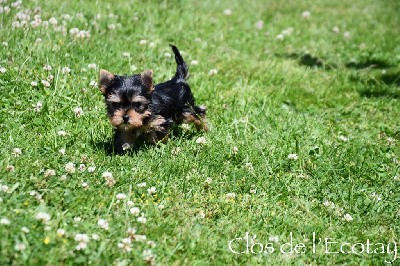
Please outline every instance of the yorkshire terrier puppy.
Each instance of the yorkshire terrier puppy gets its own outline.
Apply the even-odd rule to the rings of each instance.
[[[150,116],[150,113],[148,109],[153,89],[153,70],[146,70],[142,73],[131,76],[121,76],[115,75],[106,70],[102,69],[100,72],[99,88],[105,98],[105,102],[108,116],[111,125],[115,127],[114,142],[114,153],[123,154],[125,150],[136,144],[143,134],[143,125]]]
[[[188,68],[177,48],[171,44],[177,65],[177,69],[174,77],[169,81],[153,86],[153,70],[145,70],[143,73],[130,76],[121,76],[115,75],[104,69],[100,70],[100,77],[99,86],[100,90],[104,96],[108,117],[112,126],[115,128],[114,139],[114,152],[118,154],[124,154],[126,150],[134,146],[141,141],[153,144],[166,140],[170,130],[174,124],[189,123],[194,123],[197,129],[207,131],[207,125],[205,120],[206,108],[203,106],[195,106],[195,100],[189,86],[186,81],[188,77]]]
[[[154,92],[153,90],[149,108],[151,115],[147,129],[147,135],[148,141],[154,143],[160,141],[165,140],[171,128],[175,124],[192,123],[196,126],[197,130],[202,130],[207,131],[208,129],[206,121],[206,106],[195,106],[195,99],[187,82],[187,79],[189,75],[188,67],[176,46],[170,45],[174,53],[177,66],[176,72],[174,76],[171,80],[155,85]]]

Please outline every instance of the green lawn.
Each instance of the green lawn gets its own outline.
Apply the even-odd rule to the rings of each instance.
[[[194,1],[25,1],[1,0],[0,9],[0,265],[52,265],[93,264],[140,265],[145,263],[161,265],[384,265],[386,260],[398,266],[400,254],[400,15],[400,2],[388,0],[298,1]],[[109,154],[113,131],[108,121],[102,96],[97,87],[98,72],[102,68],[121,75],[139,73],[148,68],[153,69],[156,84],[168,80],[176,70],[169,43],[177,45],[190,68],[190,85],[198,103],[208,106],[209,133],[197,133],[194,128],[177,128],[168,143],[145,147],[124,157]]]

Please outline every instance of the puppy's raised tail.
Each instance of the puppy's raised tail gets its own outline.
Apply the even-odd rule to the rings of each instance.
[[[177,69],[174,78],[179,82],[185,81],[188,77],[188,67],[186,63],[182,57],[177,47],[171,44],[170,45],[171,47],[175,56],[175,60],[177,65]]]

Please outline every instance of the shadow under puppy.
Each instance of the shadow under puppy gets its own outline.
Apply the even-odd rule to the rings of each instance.
[[[173,124],[190,123],[194,123],[199,131],[201,129],[207,131],[207,125],[205,121],[206,107],[195,106],[195,100],[189,86],[186,81],[188,74],[188,68],[178,50],[175,46],[171,45],[174,53],[177,65],[177,69],[174,77],[170,80],[166,82],[158,84],[153,87],[153,70],[146,70],[142,73],[131,76],[121,76],[115,75],[106,70],[100,70],[100,80],[99,84],[100,90],[104,96],[109,120],[111,124],[115,127],[114,140],[114,151],[118,154],[124,154],[126,150],[135,145],[140,141],[144,141],[153,144],[165,140]]]

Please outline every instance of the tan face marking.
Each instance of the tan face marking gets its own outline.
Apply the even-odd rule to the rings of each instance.
[[[131,102],[133,103],[137,103],[146,104],[150,101],[148,99],[142,96],[135,96],[133,98],[132,96]]]
[[[115,94],[111,94],[107,97],[107,101],[109,102],[120,103],[122,100],[120,96]]]

